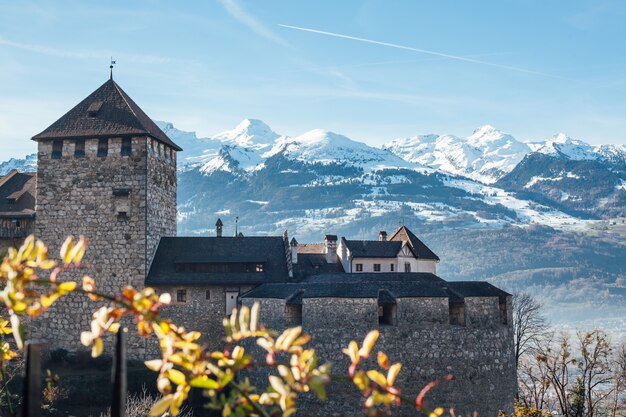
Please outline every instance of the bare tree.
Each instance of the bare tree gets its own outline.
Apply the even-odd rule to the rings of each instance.
[[[527,293],[520,293],[513,296],[513,315],[515,354],[516,368],[519,368],[519,361],[521,356],[535,349],[540,342],[546,337],[549,327],[546,319],[542,313],[542,304]]]
[[[585,417],[595,417],[597,414],[597,407],[600,402],[610,395],[611,391],[611,384],[613,377],[611,366],[612,349],[608,335],[602,330],[597,329],[589,331],[578,331],[577,336],[580,353],[580,359],[578,363],[580,374],[585,392]]]
[[[551,396],[549,394],[551,387],[551,383],[545,362],[536,360],[536,357],[528,355],[521,358],[519,363],[518,376],[519,394],[518,399],[521,404],[528,408],[532,408],[540,410],[545,409],[550,409],[555,405],[550,403]]]
[[[559,411],[562,416],[569,416],[569,399],[572,370],[578,361],[573,357],[570,336],[566,333],[561,333],[557,338],[555,342],[548,343],[545,348],[541,349],[537,354],[537,360],[545,365],[548,379],[550,382],[558,402]]]
[[[621,416],[626,415],[626,400],[623,396],[623,394],[626,390],[626,343],[624,343],[615,351],[612,363],[613,372],[612,393],[612,399],[609,411],[610,417],[618,417],[618,411],[622,412]]]

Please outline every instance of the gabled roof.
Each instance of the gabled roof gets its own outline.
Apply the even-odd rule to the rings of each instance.
[[[147,135],[179,151],[183,150],[171,140],[112,79],[108,79],[104,84],[42,132],[32,138],[34,141],[54,139],[87,138],[122,137]]]
[[[0,217],[18,218],[35,217],[35,212],[36,178],[36,173],[21,173],[15,170],[11,170],[8,174],[0,177]]]
[[[165,237],[161,238],[145,281],[146,285],[165,285],[169,286],[184,285],[234,285],[257,284],[268,282],[285,282],[288,278],[285,243],[282,237]],[[176,265],[181,263],[190,264],[215,263],[263,263],[263,272],[203,272],[177,271]]]
[[[351,258],[396,258],[401,249],[402,245],[402,241],[382,241],[352,240],[342,239],[350,251]]]
[[[401,227],[394,231],[389,238],[388,241],[408,241],[414,253],[418,259],[433,259],[438,261],[441,259],[433,252],[414,234],[405,226],[401,226]]]

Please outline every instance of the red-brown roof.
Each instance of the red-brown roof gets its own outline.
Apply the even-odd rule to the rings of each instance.
[[[183,150],[172,141],[114,81],[110,79],[41,133],[31,138],[36,141],[54,139],[121,137],[147,135],[179,151]]]

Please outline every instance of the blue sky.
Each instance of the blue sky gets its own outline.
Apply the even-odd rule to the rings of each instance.
[[[626,143],[626,1],[592,1],[555,0],[389,1],[257,1],[229,0],[172,2],[155,0],[143,2],[120,1],[0,2],[0,160],[34,151],[35,145],[28,139],[45,128],[106,80],[110,56],[117,60],[114,78],[153,119],[172,121],[177,127],[206,136],[234,127],[243,117],[261,118],[279,133],[294,136],[314,128],[324,128],[376,145],[394,138],[427,133],[448,133],[465,136],[486,122],[523,140],[541,140],[561,131],[592,143]],[[288,28],[280,24],[338,34],[394,45],[386,45]]]

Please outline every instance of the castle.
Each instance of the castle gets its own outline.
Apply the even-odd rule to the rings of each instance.
[[[436,276],[438,257],[404,225],[389,235],[382,230],[376,240],[352,240],[326,234],[322,243],[301,244],[287,236],[224,236],[222,222],[218,219],[213,237],[176,237],[176,157],[181,148],[171,141],[111,78],[48,128],[32,138],[39,144],[36,180],[36,212],[29,206],[27,192],[32,194],[34,175],[19,178],[16,172],[0,178],[0,197],[14,202],[0,202],[0,226],[7,225],[7,233],[16,233],[15,220],[22,215],[36,235],[49,245],[54,254],[68,234],[87,236],[91,244],[84,261],[89,267],[79,273],[94,275],[102,292],[112,292],[127,284],[139,287],[146,285],[171,293],[173,302],[164,312],[178,323],[203,333],[208,347],[219,348],[222,335],[222,318],[238,305],[261,304],[261,321],[275,329],[301,324],[324,360],[334,361],[337,373],[348,367],[340,350],[352,339],[361,340],[370,329],[380,329],[379,348],[404,365],[397,384],[414,396],[426,383],[449,373],[455,378],[429,394],[431,404],[455,408],[459,413],[477,410],[481,416],[496,416],[499,410],[510,412],[517,387],[514,362],[511,295],[485,282],[448,282]],[[49,348],[79,349],[79,333],[88,326],[90,316],[82,314],[88,304],[76,295],[52,307],[31,336],[45,340]],[[302,415],[362,415],[355,392],[336,382],[326,403],[309,402]],[[145,357],[153,347],[143,339],[131,338],[129,350],[134,357]],[[409,408],[399,414],[414,415]],[[14,211],[2,206],[14,203]]]

